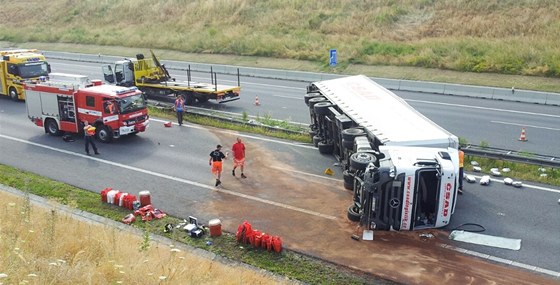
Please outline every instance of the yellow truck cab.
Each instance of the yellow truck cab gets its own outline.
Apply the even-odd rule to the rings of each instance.
[[[41,77],[48,76],[50,70],[50,66],[46,61],[45,57],[35,49],[15,49],[13,50],[0,50],[0,95],[10,96],[15,101],[25,99],[23,83],[28,82],[36,81]]]

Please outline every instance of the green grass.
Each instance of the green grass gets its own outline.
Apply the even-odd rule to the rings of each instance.
[[[125,0],[96,2],[89,0],[74,3],[69,11],[66,1],[54,0],[46,6],[37,1],[26,2],[7,0],[3,2],[3,11],[10,19],[0,23],[0,41],[41,48],[66,45],[68,51],[72,45],[93,46],[92,52],[110,53],[111,49],[122,52],[129,47],[127,56],[132,56],[149,48],[168,51],[159,55],[164,59],[178,59],[252,66],[295,69],[350,74],[361,73],[372,76],[428,80],[550,91],[559,91],[560,49],[556,43],[560,28],[556,20],[560,8],[554,0],[483,0],[466,1],[443,0],[341,1],[266,0],[170,1]],[[328,55],[331,48],[337,48],[339,63],[335,69],[328,66]],[[508,80],[497,80],[493,75],[516,75]],[[75,46],[75,51],[88,52]],[[462,77],[463,72],[474,73]]]

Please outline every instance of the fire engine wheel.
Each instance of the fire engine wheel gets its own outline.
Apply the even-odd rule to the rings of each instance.
[[[59,128],[57,122],[53,119],[47,119],[45,123],[45,128],[47,132],[51,135],[56,136],[60,136],[62,133]]]
[[[97,134],[96,132],[97,138],[98,140],[104,143],[108,143],[112,141],[113,137],[113,134],[111,128],[107,126],[102,125],[97,128]]]
[[[342,136],[343,140],[351,141],[353,142],[355,137],[365,135],[365,131],[363,129],[357,128],[351,128],[347,129],[344,129],[342,132]]]
[[[9,90],[9,95],[12,100],[17,101],[19,100],[17,90],[13,87],[12,86]]]
[[[317,115],[328,115],[329,113],[329,107],[331,107],[335,106],[335,105],[329,102],[319,102],[314,105],[314,110]]]
[[[353,150],[354,145],[354,141],[344,140],[342,142],[343,147],[349,150]]]
[[[351,155],[350,160],[350,165],[352,169],[359,170],[365,170],[368,164],[370,163],[374,163],[378,160],[377,159],[373,154],[369,153],[355,153]]]
[[[315,147],[318,147],[318,144],[322,139],[323,138],[317,135],[315,135],[314,137],[313,135],[312,141],[313,139],[313,143]]]
[[[348,208],[348,215],[347,215],[349,220],[355,222],[359,222],[361,217],[358,207],[353,204]]]
[[[334,146],[333,143],[323,142],[325,141],[320,141],[317,146],[318,146],[319,153],[324,154],[332,154],[334,150]]]

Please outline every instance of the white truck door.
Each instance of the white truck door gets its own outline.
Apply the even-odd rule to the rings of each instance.
[[[104,80],[109,83],[114,84],[116,80],[115,77],[115,73],[114,75],[113,69],[111,65],[105,65],[103,66],[102,67],[103,74],[104,76]]]

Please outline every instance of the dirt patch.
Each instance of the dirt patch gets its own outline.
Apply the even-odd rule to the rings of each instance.
[[[342,182],[335,182],[311,176],[305,176],[289,170],[297,170],[298,166],[287,163],[292,159],[293,153],[280,153],[276,151],[272,154],[262,143],[251,141],[246,143],[248,156],[246,168],[248,179],[234,178],[226,180],[224,188],[216,191],[216,199],[206,202],[205,209],[210,209],[224,218],[223,226],[226,231],[235,232],[238,224],[245,220],[251,222],[254,228],[275,235],[282,236],[285,247],[309,255],[386,279],[408,284],[557,284],[557,281],[514,268],[492,263],[442,247],[448,243],[447,233],[439,230],[404,232],[376,231],[374,241],[356,241],[350,238],[356,232],[357,224],[347,220],[347,208],[351,201],[351,193],[342,187]],[[231,162],[226,162],[223,175],[231,175]],[[235,137],[227,135],[219,135],[223,141],[234,141]],[[224,192],[233,191],[253,198],[233,196]],[[422,238],[420,234],[432,234],[433,238]]]

